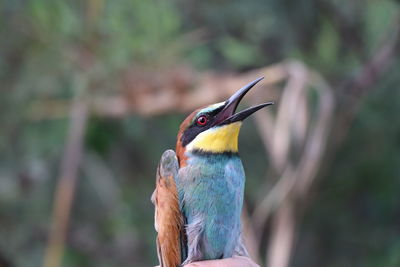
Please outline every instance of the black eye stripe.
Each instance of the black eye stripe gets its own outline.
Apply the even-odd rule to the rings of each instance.
[[[212,124],[212,123],[214,119],[213,117],[208,117],[208,121],[205,125],[201,126],[197,125],[197,119],[200,117],[196,117],[196,118],[192,124],[183,132],[181,139],[182,145],[185,146],[195,139],[196,136],[202,132],[208,130]],[[200,115],[201,116],[205,114]]]
[[[209,123],[203,126],[199,126],[196,124],[192,125],[185,130],[181,138],[182,145],[185,146],[195,139],[196,136],[202,132],[207,130],[210,128],[211,122],[209,122]]]
[[[205,112],[197,114],[197,115],[193,120],[191,124],[183,133],[181,137],[181,141],[183,146],[185,146],[195,139],[196,136],[202,132],[208,130],[213,124],[215,115],[219,113],[224,107],[226,105],[222,105],[222,106],[216,109],[209,112]],[[207,123],[203,126],[201,126],[197,125],[197,121],[200,116],[206,116],[208,119]]]
[[[223,109],[225,105],[222,105],[222,106],[208,113],[208,115],[213,116],[214,116],[218,113]]]

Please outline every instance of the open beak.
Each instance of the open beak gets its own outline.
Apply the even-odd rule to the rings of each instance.
[[[255,112],[264,107],[275,104],[273,102],[269,102],[257,105],[236,113],[235,112],[241,100],[248,91],[252,88],[260,81],[265,77],[260,77],[243,87],[234,94],[226,101],[222,110],[218,113],[216,117],[217,117],[216,121],[214,125],[221,125],[228,124],[239,121],[242,121],[248,117]]]

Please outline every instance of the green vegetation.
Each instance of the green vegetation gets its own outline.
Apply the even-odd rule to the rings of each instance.
[[[295,267],[316,266],[400,266],[400,137],[400,46],[398,42],[390,64],[375,80],[368,81],[359,91],[350,91],[352,80],[399,30],[400,2],[391,0],[367,1],[321,0],[284,1],[280,0],[158,1],[122,0],[118,1],[88,0],[82,1],[2,0],[0,7],[0,266],[33,267],[42,266],[51,219],[54,194],[69,127],[68,105],[77,94],[87,97],[125,95],[124,87],[129,75],[156,77],[174,67],[191,66],[199,72],[207,71],[239,73],[292,58],[299,60],[321,73],[333,87],[338,106],[334,118],[344,118],[349,104],[355,107],[354,119],[347,124],[334,124],[329,143],[328,156],[307,201],[291,265]],[[155,233],[153,226],[153,207],[149,200],[154,187],[156,165],[163,150],[174,147],[177,130],[185,114],[166,114],[154,116],[142,116],[134,112],[128,116],[104,116],[91,114],[86,129],[83,158],[77,183],[62,266],[152,266],[156,264]],[[252,123],[247,123],[241,135],[241,152],[247,173],[246,199],[251,210],[257,200],[257,187],[263,183],[263,168],[267,160]]]

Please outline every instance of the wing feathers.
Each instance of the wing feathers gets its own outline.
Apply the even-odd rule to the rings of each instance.
[[[152,201],[155,206],[155,227],[158,233],[157,240],[157,251],[161,267],[175,267],[180,265],[181,261],[180,235],[183,223],[182,216],[180,211],[178,195],[175,180],[178,174],[178,162],[175,152],[171,150],[167,150],[162,156],[160,163],[157,170],[156,188],[152,197]]]

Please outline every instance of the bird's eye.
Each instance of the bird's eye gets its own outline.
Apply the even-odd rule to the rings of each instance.
[[[198,117],[197,120],[197,125],[200,126],[205,126],[207,124],[208,120],[208,118],[204,115],[202,115]]]

